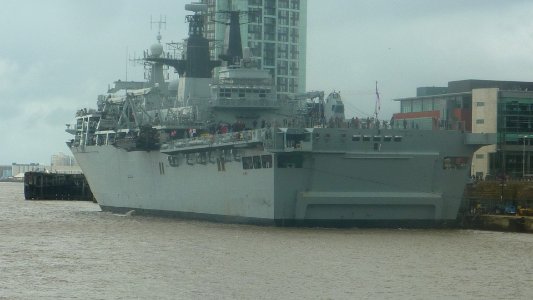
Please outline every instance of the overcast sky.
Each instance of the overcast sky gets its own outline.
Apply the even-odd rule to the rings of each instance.
[[[444,1],[412,0],[308,0],[308,39],[307,90],[341,91],[348,115],[368,116],[373,113],[375,100],[374,85],[378,80],[382,101],[381,118],[386,119],[399,110],[399,104],[392,99],[414,96],[418,86],[446,86],[448,81],[467,79],[480,79],[533,81],[533,1],[519,0],[448,0]],[[167,28],[162,32],[164,41],[181,41],[187,31],[183,0],[1,0],[0,21],[0,150],[0,164],[39,162],[49,164],[51,155],[59,152],[70,153],[64,142],[72,137],[64,132],[65,124],[71,122],[76,110],[85,107],[95,107],[97,95],[105,92],[109,84],[118,79],[125,79],[127,69],[128,80],[142,80],[142,68],[127,63],[129,57],[140,54],[155,41],[156,29],[150,27],[150,16],[167,15]]]

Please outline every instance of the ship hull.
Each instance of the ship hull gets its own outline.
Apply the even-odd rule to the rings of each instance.
[[[129,151],[110,145],[71,148],[87,179],[102,210],[123,213],[133,210],[137,213],[238,223],[265,224],[290,226],[294,225],[357,226],[385,227],[402,226],[417,227],[455,225],[469,171],[468,167],[443,167],[444,161],[450,157],[460,157],[468,161],[476,147],[464,145],[464,137],[460,132],[440,134],[420,131],[402,143],[380,146],[378,151],[369,151],[373,146],[358,147],[342,146],[346,142],[316,141],[312,151],[268,151],[262,147],[240,148],[238,156],[224,156],[224,162],[207,152],[199,159],[198,153],[174,155],[175,161],[170,165],[168,153],[157,151]],[[246,165],[246,159],[253,163],[255,158],[261,158],[262,163]],[[346,136],[346,131],[330,130],[332,136],[337,133]]]
[[[455,219],[444,220],[407,218],[403,219],[360,219],[326,218],[297,220],[293,218],[283,219],[271,219],[250,217],[234,216],[215,214],[209,214],[190,212],[149,209],[141,209],[133,207],[119,207],[100,205],[101,211],[117,214],[127,214],[131,212],[135,215],[152,216],[157,217],[204,221],[211,222],[229,224],[241,224],[263,226],[294,227],[308,227],[363,228],[456,228],[462,225],[459,219]]]

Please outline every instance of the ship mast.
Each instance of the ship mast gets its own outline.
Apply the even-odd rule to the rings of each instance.
[[[166,29],[166,17],[160,16],[159,21],[153,21],[152,16],[150,21],[151,27],[155,24],[158,24],[158,33],[156,37],[157,43],[153,44],[150,48],[150,53],[145,53],[145,58],[148,56],[152,57],[157,58],[164,56],[163,46],[161,44],[162,35],[161,34],[161,30],[164,26]],[[164,65],[160,62],[153,62],[153,63],[150,69],[149,80],[152,85],[157,85],[163,86],[165,81],[164,70]]]
[[[186,43],[184,57],[181,59],[167,58],[147,58],[148,61],[160,62],[174,68],[181,78],[212,78],[212,69],[220,65],[220,60],[213,61],[210,59],[209,48],[209,41],[203,36],[205,14],[207,10],[207,6],[205,4],[195,3],[190,4],[186,4],[185,9],[194,13],[194,14],[186,16],[186,20],[189,24],[189,34]]]
[[[160,16],[159,21],[153,21],[152,15],[151,17],[150,23],[151,25],[151,29],[154,24],[157,24],[158,26],[158,32],[157,37],[156,37],[159,44],[161,44],[162,35],[161,34],[161,29],[164,27],[166,30],[166,17]]]

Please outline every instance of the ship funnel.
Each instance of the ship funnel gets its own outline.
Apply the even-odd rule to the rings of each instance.
[[[185,5],[185,10],[190,11],[196,13],[203,13],[207,12],[207,6],[206,4],[198,3],[191,3]]]
[[[230,63],[238,62],[243,56],[242,43],[241,39],[240,24],[240,11],[231,11],[227,13],[230,15],[229,24],[226,29],[225,44],[225,50],[223,55],[219,55],[221,59]]]

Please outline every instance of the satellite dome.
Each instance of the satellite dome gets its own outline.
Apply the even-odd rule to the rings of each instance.
[[[153,44],[150,48],[151,55],[154,57],[160,57],[162,55],[163,51],[163,46],[161,44],[157,43],[155,44]]]

